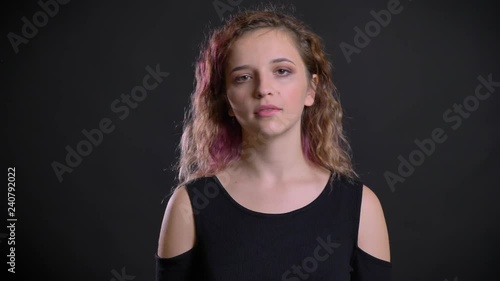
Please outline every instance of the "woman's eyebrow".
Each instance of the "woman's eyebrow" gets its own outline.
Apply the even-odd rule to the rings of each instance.
[[[276,58],[278,59],[274,59],[269,62],[272,63],[277,63],[285,61],[289,62],[295,65],[296,64],[292,61],[286,58]]]
[[[295,65],[296,64],[292,61],[286,58],[277,58],[270,61],[270,64],[282,62],[286,61],[291,63]],[[230,72],[231,73],[232,73],[239,70],[250,68],[250,65],[241,65],[243,66],[238,66],[233,68]]]

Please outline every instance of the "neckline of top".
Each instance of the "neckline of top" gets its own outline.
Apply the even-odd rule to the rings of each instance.
[[[327,191],[331,185],[334,190],[333,185],[335,184],[330,182],[333,176],[333,173],[331,173],[322,191],[317,197],[307,204],[303,206],[293,210],[282,213],[266,213],[252,210],[244,206],[239,203],[230,195],[222,184],[219,180],[215,174],[211,177],[229,200],[236,208],[252,215],[263,217],[282,217],[287,216],[301,212],[313,207],[320,200],[326,195]],[[333,182],[337,182],[336,180]]]

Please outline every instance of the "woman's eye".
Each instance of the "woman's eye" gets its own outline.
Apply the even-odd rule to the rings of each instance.
[[[248,80],[249,76],[250,75],[243,75],[238,77],[234,80],[237,82],[242,82]]]
[[[284,76],[292,72],[288,71],[290,70],[284,69],[278,69],[278,71],[277,71],[280,76]]]
[[[242,75],[235,78],[235,82],[240,83],[247,81],[252,78],[249,76],[251,75]],[[292,72],[290,71],[282,68],[277,70],[278,76],[286,76]]]

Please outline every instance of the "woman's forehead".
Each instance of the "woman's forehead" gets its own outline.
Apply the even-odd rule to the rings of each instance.
[[[292,60],[300,58],[295,42],[288,32],[281,29],[273,28],[263,28],[247,32],[233,43],[229,52],[228,59],[228,64],[237,63],[243,63],[246,61],[270,61],[279,57],[287,57]]]

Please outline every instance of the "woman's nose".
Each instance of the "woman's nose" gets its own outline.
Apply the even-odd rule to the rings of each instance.
[[[274,94],[274,89],[271,77],[265,77],[262,75],[260,75],[257,80],[256,93],[258,98],[259,97],[260,98],[270,94]]]

